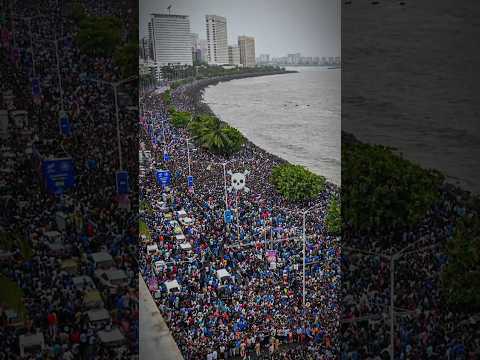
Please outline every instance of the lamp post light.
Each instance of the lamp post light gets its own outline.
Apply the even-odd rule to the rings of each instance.
[[[303,211],[302,216],[303,219],[302,224],[302,228],[303,250],[303,268],[302,279],[303,285],[302,302],[303,308],[305,308],[306,300],[306,277],[305,273],[306,253],[306,214],[310,211],[320,206],[320,204],[317,204]]]
[[[362,255],[382,257],[390,262],[390,293],[389,310],[390,332],[390,359],[394,360],[395,355],[394,350],[394,335],[395,313],[405,314],[403,313],[411,313],[411,311],[404,309],[395,310],[394,302],[395,300],[395,261],[400,259],[405,255],[413,253],[418,253],[430,249],[437,247],[440,244],[438,243],[426,246],[416,250],[408,251],[407,250],[415,246],[424,239],[420,239],[393,254],[387,255],[383,253],[378,253],[358,250],[346,247],[342,249],[349,251],[356,252]]]
[[[34,50],[33,44],[32,25],[32,20],[39,18],[46,17],[45,15],[38,15],[34,16],[18,17],[17,19],[25,20],[27,22],[28,26],[29,35],[30,41],[30,49],[32,60],[32,69],[33,77],[37,76],[36,75],[35,63]]]
[[[191,176],[191,166],[190,157],[189,144],[189,140],[191,139],[187,138],[186,139],[187,156],[188,164],[188,176]]]
[[[120,127],[119,120],[118,95],[117,87],[125,83],[129,82],[139,77],[135,75],[115,82],[111,82],[103,80],[95,79],[90,79],[92,81],[112,86],[114,92],[115,104],[116,123],[117,139],[118,148],[119,164],[119,170],[123,170],[123,163],[121,147]]]
[[[58,85],[60,94],[61,108],[60,106],[62,113],[64,110],[64,103],[62,81],[61,77],[60,64],[58,48],[58,42],[68,37],[69,36],[65,36],[58,38],[55,34],[55,39],[41,39],[40,41],[50,42],[54,44],[55,48],[56,62],[57,73]]]

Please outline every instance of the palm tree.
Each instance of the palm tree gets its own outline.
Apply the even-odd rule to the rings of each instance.
[[[231,155],[233,152],[238,151],[243,141],[242,135],[235,129],[222,122],[217,118],[212,116],[204,115],[197,118],[190,123],[189,127],[194,139],[203,147],[214,153],[226,155]]]

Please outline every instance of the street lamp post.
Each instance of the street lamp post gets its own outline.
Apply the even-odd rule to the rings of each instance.
[[[431,245],[429,245],[413,251],[405,251],[416,245],[424,239],[420,239],[395,253],[390,255],[388,255],[381,253],[370,252],[357,250],[358,249],[346,248],[344,247],[343,249],[351,251],[357,252],[363,255],[377,256],[382,257],[390,261],[390,304],[389,309],[390,331],[390,359],[394,360],[394,337],[395,311],[394,303],[395,299],[395,261],[407,254],[415,252],[416,253],[422,252],[424,250],[430,249],[438,246],[438,243]],[[409,312],[407,309],[403,312]]]
[[[303,230],[302,234],[303,246],[303,252],[302,250],[303,255],[303,259],[302,278],[303,287],[302,298],[302,302],[303,308],[305,311],[306,293],[306,273],[305,269],[306,257],[306,212],[308,211],[304,211],[303,214]]]
[[[225,201],[225,209],[228,210],[228,200],[227,189],[226,172],[226,168],[227,162],[223,163],[222,162],[223,169],[224,183]]]
[[[16,2],[15,0],[11,0],[10,3],[10,14],[11,20],[12,38],[13,48],[17,47],[16,46],[15,26],[14,14],[15,10],[14,9],[14,5]]]
[[[306,299],[306,277],[305,273],[306,253],[306,214],[313,209],[320,206],[320,204],[317,204],[303,211],[302,215],[303,215],[302,231],[303,245],[303,275],[302,273],[303,279],[303,293],[302,300],[303,298],[302,304],[304,309],[305,307]]]
[[[119,120],[118,95],[117,88],[124,83],[131,81],[137,78],[137,76],[132,76],[125,79],[119,81],[113,82],[106,81],[102,80],[94,79],[90,80],[100,83],[105,84],[112,86],[114,92],[115,102],[116,125],[117,137],[118,150],[119,160],[119,170],[123,170],[123,163],[121,147],[120,127]]]
[[[235,194],[236,204],[235,202],[236,209],[237,227],[237,242],[241,241],[240,240],[240,223],[239,216],[238,199],[238,194],[236,190]]]
[[[18,17],[18,18],[26,21],[28,25],[29,34],[30,42],[30,49],[32,60],[32,67],[33,77],[37,76],[36,75],[35,63],[34,50],[33,44],[32,25],[32,20],[38,18],[47,17],[44,15],[36,15],[38,16],[34,16]]]
[[[54,41],[56,54],[57,72],[58,81],[61,100],[61,110],[64,111],[64,107],[63,92],[61,77],[59,60],[58,49],[58,39],[55,39]]]
[[[55,46],[56,61],[57,73],[58,84],[59,88],[61,105],[61,110],[63,113],[64,109],[64,105],[63,92],[61,75],[58,48],[58,42],[68,37],[64,36],[58,39],[55,35],[55,39],[51,40],[52,39],[42,39],[42,41],[52,42]]]
[[[187,153],[188,169],[188,176],[191,176],[191,166],[190,159],[189,142],[189,138],[187,138],[186,141]]]

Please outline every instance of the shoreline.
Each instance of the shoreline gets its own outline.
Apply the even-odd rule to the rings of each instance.
[[[181,90],[182,91],[193,100],[195,110],[194,114],[198,114],[203,113],[217,117],[221,122],[231,126],[233,126],[224,121],[217,115],[212,110],[208,104],[204,101],[203,96],[205,88],[211,85],[216,85],[221,82],[252,77],[298,73],[298,71],[283,71],[281,72],[271,72],[263,74],[238,74],[241,76],[230,75],[217,78],[207,79],[196,82],[183,85],[171,91]],[[245,138],[245,144],[249,146],[257,149],[281,163],[289,163],[293,165],[298,165],[285,159],[266,150],[256,144],[242,133]],[[341,189],[341,184],[337,184],[329,180],[324,175],[313,173],[325,178],[326,185],[332,187],[337,191]],[[309,171],[314,172],[309,169],[305,167]]]
[[[480,196],[480,194],[447,180],[455,180],[455,178],[448,175],[444,172],[437,170],[443,175],[445,179],[444,178],[443,186],[453,189],[463,194],[467,194],[470,197],[475,197]],[[373,144],[359,140],[355,135],[349,132],[342,131],[341,135],[342,139],[342,143],[352,144],[352,145],[356,144],[360,144],[379,145],[388,147],[388,145],[380,144]],[[419,166],[423,169],[427,170],[427,168],[412,160],[401,156],[405,160],[411,163],[415,164]],[[400,156],[399,149],[394,148],[393,150],[395,155]]]

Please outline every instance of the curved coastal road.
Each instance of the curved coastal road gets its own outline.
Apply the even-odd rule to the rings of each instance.
[[[157,359],[166,360],[184,360],[171,334],[154,301],[142,277],[139,275],[139,282],[140,302],[139,306],[140,316],[140,359],[143,360]]]

